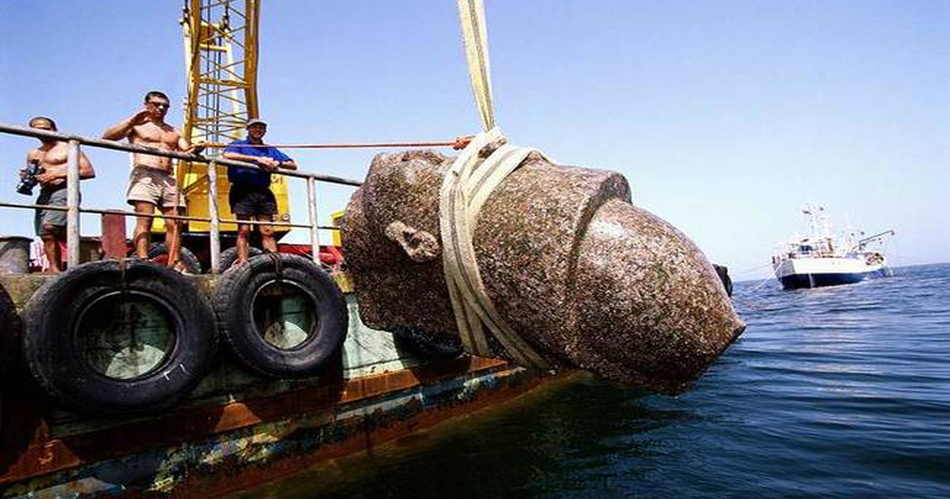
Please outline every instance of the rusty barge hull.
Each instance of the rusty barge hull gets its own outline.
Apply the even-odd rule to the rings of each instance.
[[[153,416],[132,419],[83,417],[59,408],[21,369],[0,382],[0,498],[147,497],[206,498],[238,491],[330,459],[365,450],[448,419],[516,397],[552,378],[500,361],[465,356],[449,360],[429,361],[418,358],[398,345],[391,334],[370,329],[360,322],[354,301],[348,297],[351,321],[344,349],[336,367],[320,377],[294,381],[261,379],[234,365],[225,351],[220,354],[218,365],[182,405]],[[35,289],[35,284],[24,280],[19,287]],[[18,303],[31,293],[19,289]]]

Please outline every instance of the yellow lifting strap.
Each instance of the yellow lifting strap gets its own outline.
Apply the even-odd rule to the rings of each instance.
[[[505,138],[495,124],[492,97],[483,0],[457,0],[471,82],[483,129],[461,153],[445,176],[440,192],[440,226],[443,239],[443,260],[445,277],[462,344],[467,352],[481,356],[492,356],[485,330],[486,326],[517,364],[549,370],[551,365],[518,335],[497,310],[487,293],[477,264],[472,238],[480,209],[497,186],[533,152],[541,153],[533,149],[503,144]],[[501,144],[484,160],[479,154],[486,146]]]
[[[507,351],[518,365],[547,369],[551,366],[514,331],[497,310],[488,295],[480,275],[472,239],[479,212],[493,190],[535,150],[506,144],[499,147],[482,162],[479,152],[486,146],[504,139],[497,127],[476,136],[455,161],[446,175],[440,191],[440,226],[443,239],[443,261],[445,277],[462,343],[466,351],[475,355],[490,357],[491,353],[483,325],[487,327]]]
[[[458,0],[457,3],[469,71],[469,75],[481,121],[483,130],[488,131],[495,127],[490,75],[490,68],[483,0]]]

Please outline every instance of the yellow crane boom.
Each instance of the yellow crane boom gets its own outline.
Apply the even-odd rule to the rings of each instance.
[[[183,34],[187,83],[187,96],[185,101],[183,134],[193,144],[206,142],[225,143],[244,137],[247,120],[259,117],[257,90],[258,36],[261,0],[184,0],[181,23]],[[177,177],[185,195],[188,216],[208,217],[208,183],[205,163],[181,163],[177,171]],[[278,201],[278,221],[290,221],[287,191],[284,177],[275,175],[271,187]],[[227,181],[226,168],[219,168],[218,206],[221,218],[233,219],[227,199],[230,185]],[[209,223],[190,222],[186,231],[192,233],[210,231]],[[222,224],[221,231],[236,231],[235,224]],[[276,227],[278,237],[290,229]],[[206,156],[211,157],[221,151],[207,150]]]

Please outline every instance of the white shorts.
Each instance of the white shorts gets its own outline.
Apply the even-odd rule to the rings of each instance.
[[[148,167],[137,166],[132,169],[127,194],[127,202],[132,205],[138,202],[147,202],[161,208],[174,208],[177,199],[178,207],[185,208],[185,199],[180,195],[176,179],[172,174],[164,170]]]

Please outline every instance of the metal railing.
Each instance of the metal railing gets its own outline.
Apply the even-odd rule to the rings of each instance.
[[[293,228],[305,228],[309,230],[312,259],[319,264],[319,229],[337,229],[331,226],[318,226],[316,201],[316,181],[342,185],[360,186],[362,182],[342,177],[287,170],[276,170],[271,173],[306,179],[309,224],[297,224],[278,222],[220,219],[217,202],[218,183],[217,165],[259,168],[256,164],[222,158],[207,158],[199,154],[188,154],[132,144],[4,124],[0,123],[0,133],[68,142],[67,169],[67,207],[18,203],[0,202],[0,207],[5,207],[67,211],[67,263],[72,268],[80,263],[80,213],[116,214],[135,217],[161,217],[168,220],[205,222],[210,224],[209,242],[212,274],[220,273],[220,223],[283,226]],[[209,184],[208,209],[209,218],[176,215],[164,215],[139,213],[120,210],[82,209],[80,199],[80,187],[79,168],[80,145],[158,156],[192,162],[206,163],[208,167],[207,175]]]

